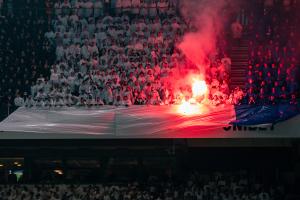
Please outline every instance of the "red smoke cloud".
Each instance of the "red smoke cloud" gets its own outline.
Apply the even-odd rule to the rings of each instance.
[[[217,39],[222,31],[224,26],[224,18],[222,14],[223,9],[229,5],[227,0],[190,0],[186,1],[181,1],[181,13],[185,20],[190,22],[191,25],[196,28],[195,31],[187,33],[183,38],[183,39],[177,46],[185,55],[191,62],[197,65],[200,71],[200,74],[205,74],[206,68],[210,66],[208,66],[208,60],[210,55],[216,53],[216,47]]]

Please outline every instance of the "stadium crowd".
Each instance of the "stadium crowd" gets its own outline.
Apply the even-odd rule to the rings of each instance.
[[[8,1],[4,1],[5,9],[3,7],[3,16],[0,16],[0,85],[0,108],[1,110],[0,117],[10,109],[14,107],[14,101],[15,97],[22,97],[22,99],[16,99],[16,105],[21,105],[17,103],[30,94],[31,87],[39,76],[50,76],[48,65],[55,56],[47,42],[44,42],[44,33],[47,29],[48,23],[42,9],[28,9],[32,7],[43,7],[43,3],[40,1],[35,2],[31,1],[21,1],[18,5],[14,5],[17,9],[13,12],[7,12],[7,4],[12,2]]]
[[[18,8],[18,13],[10,12],[0,19],[3,28],[0,33],[1,44],[0,69],[1,82],[0,91],[1,102],[8,106],[47,107],[108,105],[125,106],[146,104],[161,105],[180,103],[185,99],[189,99],[192,95],[191,85],[181,84],[174,84],[178,78],[182,77],[190,71],[197,70],[177,47],[186,32],[193,31],[195,27],[187,20],[179,15],[176,1],[169,0],[151,1],[129,1],[125,0],[111,1],[95,1],[91,0],[77,1],[63,1],[46,1],[42,6],[38,2],[28,1]],[[246,21],[248,34],[250,38],[249,49],[249,68],[247,74],[247,82],[245,91],[239,88],[229,91],[231,58],[228,58],[230,41],[226,41],[225,36],[218,41],[218,51],[215,55],[210,57],[209,68],[206,73],[205,80],[209,88],[208,102],[214,105],[227,104],[274,104],[282,100],[290,101],[291,104],[297,104],[298,80],[296,76],[298,68],[298,59],[294,45],[296,17],[289,15],[279,18],[274,10],[265,8],[257,14],[252,12]],[[30,7],[44,8],[29,10]]]
[[[103,7],[91,1],[79,3],[65,1],[55,3],[55,17],[52,22],[53,28],[44,34],[51,45],[56,48],[56,62],[51,67],[51,77],[39,77],[35,85],[31,87],[31,95],[24,101],[18,95],[16,100],[19,105],[42,107],[98,105],[122,105],[129,106],[133,104],[139,105],[144,104],[160,105],[165,104],[181,103],[183,99],[191,97],[191,86],[185,85],[174,87],[176,76],[185,74],[192,66],[176,46],[184,34],[193,28],[178,15],[171,1],[156,1],[135,5],[133,1],[131,7],[116,4],[114,9],[117,14],[106,13]],[[238,103],[242,97],[241,90],[237,90],[229,96],[229,89],[228,85],[229,79],[228,71],[231,61],[226,55],[225,46],[219,50],[219,55],[210,62],[211,67],[207,73],[206,81],[211,88],[210,100],[216,105],[223,103]]]
[[[296,30],[300,20],[294,15],[298,12],[293,12],[296,8],[296,4],[291,1],[284,1],[285,9],[281,9],[278,5],[271,3],[274,1],[270,1],[265,6],[263,11],[257,15],[251,14],[250,19],[249,32],[251,36],[249,43],[249,64],[246,76],[246,90],[247,94],[245,99],[248,104],[275,104],[279,102],[289,102],[292,104],[298,104],[297,97],[299,94],[299,52],[297,52],[297,45]]]
[[[280,200],[285,199],[285,189],[283,185],[271,184],[264,184],[252,177],[252,178],[246,173],[224,173],[218,172],[210,174],[211,175],[194,172],[185,181],[173,181],[171,180],[164,182],[158,180],[153,177],[144,183],[132,182],[127,184],[99,184],[83,185],[79,184],[65,185],[64,184],[58,185],[45,184],[29,185],[0,185],[0,195],[2,200],[17,199],[15,200],[28,199],[45,200],[43,199],[57,200],[61,199],[66,200],[78,200],[82,199],[93,200],[101,199],[108,200],[132,200],[130,199],[140,200],[216,200],[220,199],[225,200],[232,200],[236,199],[249,200]]]

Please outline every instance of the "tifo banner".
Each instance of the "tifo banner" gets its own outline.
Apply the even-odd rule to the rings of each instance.
[[[293,105],[286,103],[285,104],[271,105],[256,106],[248,105],[243,105],[237,106],[235,107],[236,115],[237,120],[232,122],[232,124],[241,125],[248,125],[269,124],[274,124],[281,121],[284,121],[299,114],[300,113],[300,109],[299,105]]]
[[[235,107],[230,105],[222,106],[197,105],[197,113],[190,114],[186,115],[179,112],[179,106],[142,106],[120,107],[106,106],[99,108],[60,108],[46,109],[20,108],[6,119],[0,123],[0,138],[5,139],[30,139],[65,138],[69,139],[76,138],[241,138],[270,137],[300,137],[297,126],[300,120],[299,116],[293,118],[299,111],[298,107],[288,105],[270,106],[241,106]],[[283,120],[287,120],[281,123],[273,124]]]

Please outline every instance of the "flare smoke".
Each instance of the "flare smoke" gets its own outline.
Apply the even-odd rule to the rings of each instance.
[[[185,0],[181,2],[181,14],[186,21],[190,23],[195,30],[185,34],[182,41],[178,44],[178,48],[184,53],[188,60],[197,65],[199,69],[201,74],[205,74],[205,70],[207,65],[209,56],[216,52],[216,44],[218,38],[222,32],[224,27],[225,19],[224,10],[229,8],[229,0]]]

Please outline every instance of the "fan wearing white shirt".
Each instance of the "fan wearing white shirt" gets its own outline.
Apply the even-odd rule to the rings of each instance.
[[[49,30],[49,31],[45,33],[45,37],[52,43],[54,42],[55,37],[55,33],[51,30]]]
[[[54,106],[56,107],[60,107],[65,106],[65,101],[64,103],[63,97],[61,97],[57,96],[54,101]]]
[[[148,9],[147,0],[140,0],[140,15],[144,17],[148,16]]]
[[[103,106],[104,104],[104,103],[101,98],[102,97],[96,97],[96,100],[95,105],[99,106]]]
[[[96,18],[102,16],[103,16],[104,10],[104,8],[102,0],[96,0],[94,3],[93,7],[94,9],[94,17]]]
[[[38,108],[44,107],[44,103],[42,99],[37,99],[37,100],[34,106]]]
[[[124,96],[123,97],[121,105],[126,106],[127,107],[132,105],[132,102],[130,98],[126,95]]]
[[[44,99],[43,102],[43,107],[45,108],[49,108],[50,106],[50,101],[48,97]]]
[[[117,15],[121,13],[122,13],[123,5],[123,0],[116,0],[115,9],[115,11]]]
[[[85,0],[84,4],[83,2],[84,13],[83,11],[83,16],[87,18],[92,16],[93,12],[93,6],[94,6],[92,1],[90,0]]]
[[[132,6],[131,1],[132,0],[122,0],[122,6],[123,4],[122,8],[123,6],[123,12],[129,12],[130,14]]]
[[[20,107],[24,106],[25,103],[23,98],[18,94],[17,94],[14,100],[14,102],[15,106]]]
[[[107,85],[104,90],[103,92],[104,98],[105,103],[111,105],[113,104],[113,94],[110,86]]]
[[[141,5],[141,4],[140,0],[132,0],[132,13],[136,15],[140,13]]]
[[[83,9],[84,5],[83,7],[84,2],[82,0],[78,0],[75,4],[75,8],[77,9],[77,14],[79,17],[83,17],[84,9],[83,11],[84,7]]]
[[[62,15],[60,14],[62,13],[61,6],[61,2],[57,1],[54,5],[55,12],[56,16]]]
[[[97,47],[95,42],[91,42],[88,46],[88,50],[90,55],[98,55],[99,54],[98,47]]]
[[[37,94],[35,98],[38,99],[44,99],[46,97],[46,93],[41,89],[40,89]]]
[[[31,95],[25,100],[24,106],[25,104],[25,107],[31,107],[35,106],[35,102]]]
[[[91,55],[89,51],[88,50],[88,45],[86,41],[85,43],[81,48],[81,56],[82,54],[83,58],[88,59],[90,56]]]
[[[152,19],[153,18],[157,17],[157,5],[156,0],[149,0],[148,8],[149,12],[148,10],[149,13],[149,15]]]
[[[65,53],[64,50],[63,46],[60,44],[59,44],[56,49],[56,56],[57,60],[62,60],[62,58],[63,58]]]
[[[159,0],[159,3],[158,1],[157,5],[159,12],[160,15],[165,15],[167,10],[169,6],[169,1],[167,0]]]

